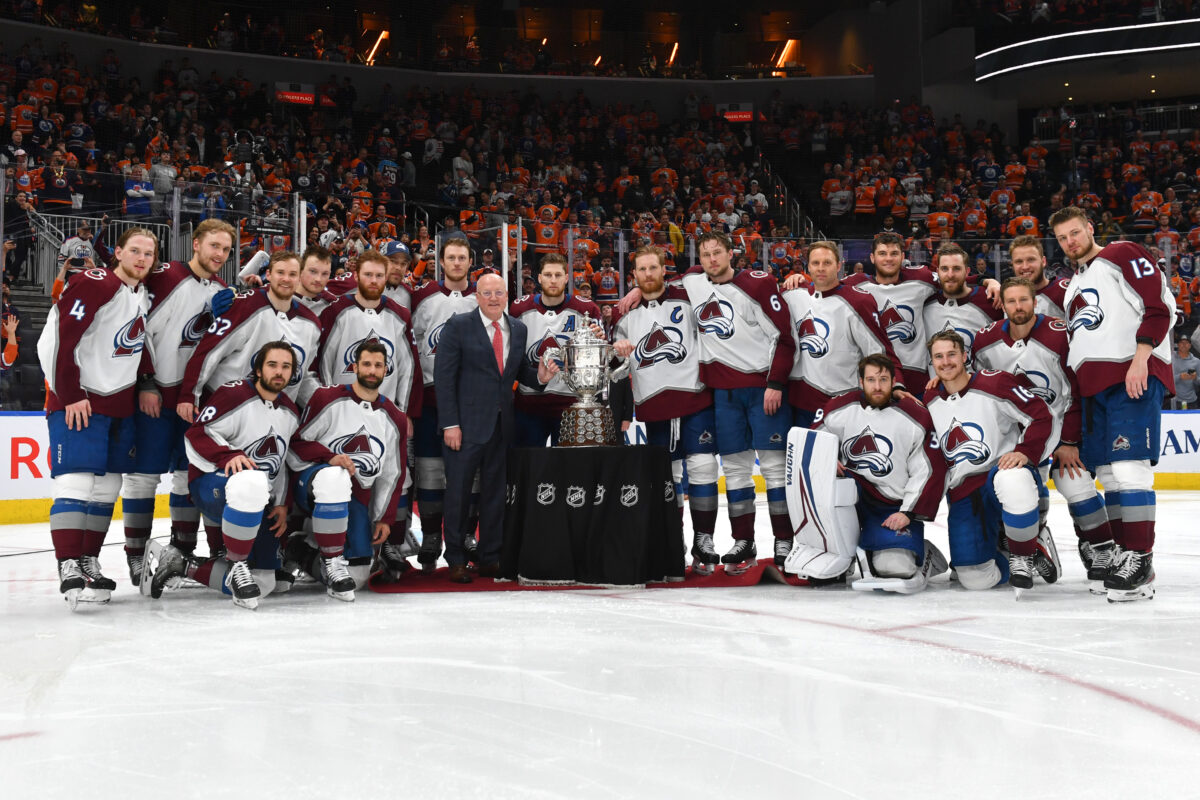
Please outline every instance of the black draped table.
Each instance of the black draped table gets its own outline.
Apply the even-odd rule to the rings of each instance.
[[[631,586],[684,577],[684,550],[681,521],[672,484],[669,455],[664,448],[643,446],[561,448],[520,448],[509,451],[504,543],[500,573],[507,578],[533,584]]]

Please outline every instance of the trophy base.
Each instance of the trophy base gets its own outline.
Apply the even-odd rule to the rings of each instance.
[[[593,446],[614,446],[620,444],[611,409],[606,406],[580,407],[572,406],[563,412],[560,428],[559,446],[570,447]]]

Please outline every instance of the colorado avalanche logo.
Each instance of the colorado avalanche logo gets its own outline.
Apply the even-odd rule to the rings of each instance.
[[[443,329],[446,323],[443,322],[434,328],[429,334],[426,340],[428,351],[431,355],[436,355]]]
[[[633,353],[633,357],[638,369],[650,366],[664,360],[672,364],[678,364],[686,358],[687,353],[682,343],[683,335],[679,329],[674,327],[663,327],[655,323],[652,329],[640,340]]]
[[[362,344],[369,342],[377,342],[383,345],[386,351],[386,375],[389,376],[393,374],[395,367],[395,362],[394,358],[395,348],[394,344],[388,339],[379,335],[373,328],[365,337],[349,345],[343,352],[344,374],[354,373],[352,367],[355,362],[355,356],[358,349]]]
[[[245,451],[250,459],[255,462],[257,468],[267,473],[271,481],[275,478],[282,466],[283,458],[286,448],[286,443],[271,427],[266,435],[247,447]]]
[[[869,426],[858,435],[845,441],[840,448],[840,459],[845,466],[856,472],[868,471],[876,477],[882,477],[891,473],[893,466],[890,457],[894,447],[889,439],[874,432]]]
[[[729,339],[735,331],[733,307],[729,302],[718,297],[714,292],[710,298],[698,307],[695,312],[699,329],[701,333],[715,334],[719,339]]]
[[[913,342],[916,336],[915,316],[913,311],[908,305],[895,305],[889,299],[881,310],[879,315],[880,323],[887,333],[889,340],[896,341],[905,344],[909,344]]]
[[[1103,322],[1104,314],[1098,303],[1098,292],[1094,289],[1083,289],[1069,302],[1068,317],[1068,330],[1072,334],[1080,328],[1090,331],[1094,330]]]
[[[563,333],[555,334],[548,333],[541,339],[528,348],[527,354],[530,361],[536,364],[542,357],[547,350],[555,348],[564,347],[570,342],[571,337]]]
[[[952,322],[948,322],[943,326],[942,331],[950,331],[958,334],[963,341],[965,346],[965,354],[969,360],[973,347],[973,343],[975,332],[969,329],[954,326]]]
[[[122,327],[114,337],[113,345],[114,349],[113,357],[125,357],[140,354],[144,347],[145,320],[144,316],[138,316]]]
[[[211,313],[207,311],[202,311],[194,316],[184,325],[181,336],[181,340],[178,346],[182,349],[195,347],[212,323],[213,319]]]
[[[347,455],[355,465],[359,475],[365,478],[374,478],[380,473],[382,460],[384,455],[384,447],[382,441],[368,432],[365,426],[361,426],[354,434],[337,438],[330,443],[330,448],[333,452]]]
[[[947,459],[954,465],[965,461],[975,465],[981,465],[989,459],[991,454],[990,448],[983,439],[984,435],[982,427],[973,423],[960,423],[956,418],[952,420],[950,428],[941,440],[941,447]]]
[[[815,358],[820,358],[828,353],[829,347],[827,339],[829,331],[829,325],[821,319],[813,317],[810,311],[797,325],[797,334],[801,350]]]
[[[1057,398],[1057,394],[1051,386],[1049,377],[1044,373],[1033,370],[1027,370],[1017,367],[1013,374],[1019,378],[1023,378],[1027,389],[1034,395],[1044,400],[1048,405],[1052,405]]]

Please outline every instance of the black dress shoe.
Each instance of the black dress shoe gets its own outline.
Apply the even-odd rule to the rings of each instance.
[[[493,563],[478,566],[478,575],[481,577],[496,578],[501,576],[500,563]]]
[[[472,577],[465,565],[450,565],[448,573],[448,577],[451,582],[466,584],[473,581]]]

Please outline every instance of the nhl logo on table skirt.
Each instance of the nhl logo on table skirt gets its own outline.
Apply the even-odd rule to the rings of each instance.
[[[567,505],[573,508],[579,508],[583,506],[586,500],[586,494],[583,487],[571,485],[567,489],[565,499]]]
[[[622,486],[620,496],[620,501],[623,506],[630,507],[634,505],[638,502],[639,497],[638,486],[627,484]]]
[[[556,493],[556,488],[554,484],[548,483],[539,483],[537,490],[536,499],[539,504],[550,506],[555,501]]]
[[[668,502],[675,500],[675,490],[673,482],[667,479],[664,483],[664,500]]]

